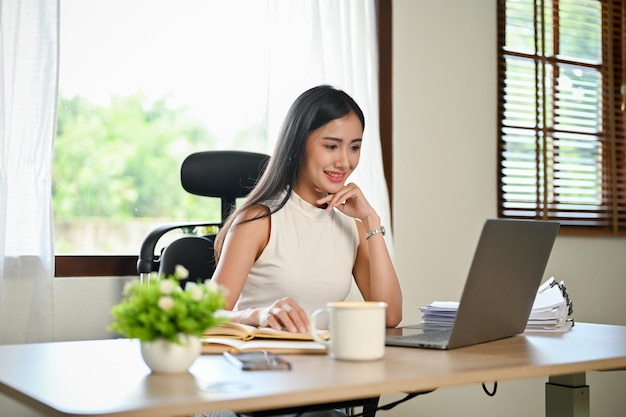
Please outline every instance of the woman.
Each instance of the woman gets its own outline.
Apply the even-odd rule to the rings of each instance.
[[[215,247],[218,264],[212,280],[227,289],[227,304],[225,314],[233,321],[253,325],[303,332],[309,331],[309,314],[331,301],[343,300],[347,297],[353,278],[364,300],[387,302],[386,325],[394,328],[402,318],[400,286],[384,240],[384,231],[379,216],[369,203],[358,186],[345,181],[359,163],[364,121],[363,112],[347,93],[329,86],[317,86],[303,93],[292,105],[283,124],[274,152],[263,175],[244,203],[229,217],[216,239]]]

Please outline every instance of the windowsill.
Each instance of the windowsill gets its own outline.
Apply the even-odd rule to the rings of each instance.
[[[83,277],[87,276],[92,277],[114,277],[137,276],[137,264],[138,256],[130,255],[104,255],[100,256],[92,255],[61,255],[55,257],[55,277]]]

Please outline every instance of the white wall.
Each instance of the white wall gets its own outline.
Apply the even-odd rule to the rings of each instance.
[[[489,0],[393,0],[393,126],[394,196],[393,205],[395,260],[404,295],[404,325],[419,320],[418,306],[434,300],[458,299],[484,219],[497,216],[496,144],[497,140],[496,87],[496,2]],[[574,301],[575,318],[580,321],[626,325],[626,238],[614,238],[559,236],[555,245],[545,275],[564,280]],[[544,415],[543,389],[546,378],[526,381],[500,383],[496,397],[487,397],[479,386],[440,390],[413,400],[385,414],[392,416],[519,416]],[[626,390],[626,372],[598,373],[588,373],[587,381],[591,386],[591,414],[595,416],[626,416],[622,398]]]
[[[59,341],[70,340],[84,340],[112,338],[117,336],[107,330],[107,326],[111,323],[110,308],[121,300],[121,294],[126,278],[109,278],[105,277],[89,278],[82,278],[55,278],[54,283],[55,311],[55,339]]]
[[[54,279],[54,302],[55,310],[54,323],[55,341],[76,340],[105,339],[117,337],[106,329],[111,321],[110,310],[112,306],[120,301],[122,289],[126,279],[122,278],[58,278]],[[0,417],[41,417],[43,414],[24,406],[0,393]]]

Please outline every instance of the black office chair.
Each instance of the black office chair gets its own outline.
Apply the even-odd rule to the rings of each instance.
[[[181,182],[184,189],[195,195],[221,198],[221,219],[217,222],[180,222],[164,224],[153,229],[146,236],[142,244],[137,265],[137,269],[142,279],[146,279],[152,272],[158,272],[159,276],[173,274],[176,265],[182,265],[190,272],[187,281],[203,281],[211,278],[215,270],[215,262],[213,246],[216,231],[202,236],[191,232],[198,228],[220,228],[236,204],[236,199],[245,197],[261,175],[270,157],[263,154],[238,151],[207,151],[192,154],[183,161],[181,168]],[[250,413],[255,416],[261,417],[292,412],[296,413],[323,409],[363,407],[363,417],[375,417],[379,397],[294,408]],[[179,229],[187,232],[164,248],[159,255],[154,253],[160,239],[168,232]]]
[[[190,272],[186,281],[203,281],[211,278],[215,269],[215,261],[213,246],[215,235],[235,206],[237,199],[247,195],[262,173],[270,156],[264,154],[240,151],[205,151],[189,155],[182,163],[180,175],[183,188],[188,192],[195,195],[220,198],[221,202],[221,213],[220,220],[216,222],[177,222],[160,225],[149,232],[143,241],[137,265],[138,272],[142,280],[155,271],[160,276],[173,274],[176,265],[182,265]],[[158,242],[166,233],[177,229],[183,230],[183,235],[170,243],[160,253],[155,254]],[[211,230],[205,234],[197,234],[196,230]]]

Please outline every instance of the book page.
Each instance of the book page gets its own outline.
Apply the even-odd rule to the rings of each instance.
[[[249,340],[257,338],[268,339],[266,338],[289,340],[305,340],[309,341],[313,340],[312,336],[309,332],[299,333],[290,332],[283,330],[276,330],[268,327],[260,328],[253,326],[233,322],[229,322],[222,325],[209,329],[205,333],[205,337],[212,337],[231,338],[243,340]],[[329,336],[329,331],[321,331],[320,336],[327,340]]]
[[[248,340],[254,338],[254,334],[253,333],[256,329],[256,327],[248,325],[237,323],[232,322],[228,322],[218,326],[209,329],[203,334],[208,337],[216,336],[223,337],[227,337],[244,340]]]
[[[266,351],[274,353],[283,353],[304,354],[315,353],[322,354],[326,353],[326,347],[322,344],[313,341],[303,340],[258,339],[250,340],[241,340],[232,338],[210,337],[202,338],[202,354],[213,354],[226,352],[235,353],[245,351]]]

